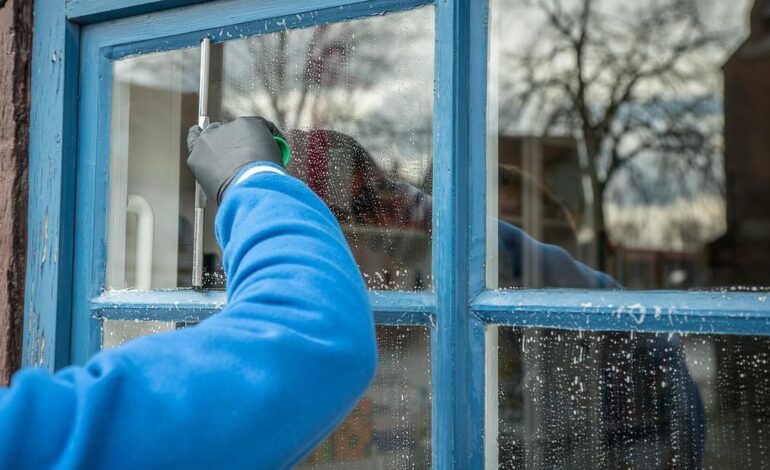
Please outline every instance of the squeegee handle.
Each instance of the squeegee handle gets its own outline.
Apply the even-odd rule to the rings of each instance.
[[[193,257],[192,284],[193,288],[200,289],[203,285],[203,236],[205,215],[204,211],[207,203],[205,192],[196,180],[195,189],[195,200],[193,238]],[[198,125],[200,129],[205,129],[209,125],[208,108],[209,73],[210,51],[211,39],[206,37],[201,41],[201,59],[200,63]]]

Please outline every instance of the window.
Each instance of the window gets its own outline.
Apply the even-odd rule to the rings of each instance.
[[[770,72],[761,21],[749,21],[751,0],[729,5],[709,1],[603,2],[501,0],[440,2],[426,0],[206,1],[129,0],[112,7],[93,0],[74,0],[36,7],[38,37],[34,60],[30,179],[30,225],[25,322],[25,363],[57,369],[142,334],[190,326],[222,309],[225,298],[218,251],[211,232],[214,205],[207,206],[204,240],[204,289],[191,289],[193,182],[184,165],[186,127],[196,122],[199,40],[212,38],[209,108],[213,120],[263,113],[285,129],[296,158],[288,169],[322,196],[338,217],[371,290],[380,350],[380,369],[374,385],[349,418],[305,463],[306,467],[469,468],[634,468],[767,466],[767,430],[770,251],[766,122],[770,107],[764,85]]]

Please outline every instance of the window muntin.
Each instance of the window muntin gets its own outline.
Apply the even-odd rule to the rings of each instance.
[[[210,109],[211,119],[228,121],[242,115],[262,115],[276,122],[284,131],[294,153],[287,171],[303,180],[327,202],[339,220],[370,288],[382,290],[423,290],[431,288],[431,234],[433,67],[433,6],[400,13],[228,41],[212,47]],[[189,49],[131,57],[115,61],[112,110],[110,207],[107,288],[173,288],[190,286],[194,181],[185,166],[186,148],[183,138],[190,124],[196,122],[198,51]],[[222,256],[213,236],[214,202],[209,201],[204,239],[204,287],[223,288]],[[153,219],[152,243],[144,243],[141,217]]]
[[[520,0],[494,0],[490,2],[488,169],[489,237],[488,265],[491,288],[534,287],[613,288],[618,286],[591,273],[565,273],[565,254],[591,268],[608,274],[623,287],[641,289],[679,289],[744,286],[766,288],[770,279],[770,220],[766,171],[759,169],[770,146],[766,130],[759,123],[766,120],[770,103],[761,90],[768,70],[751,64],[750,54],[760,40],[748,31],[749,0],[727,4],[707,1],[622,2],[524,2]],[[566,251],[537,247],[527,236]]]

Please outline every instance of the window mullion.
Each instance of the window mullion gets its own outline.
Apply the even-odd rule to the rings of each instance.
[[[470,380],[471,348],[468,307],[471,296],[471,279],[479,275],[470,273],[471,255],[471,232],[470,228],[471,193],[468,189],[471,182],[470,135],[470,95],[470,24],[471,2],[466,0],[436,3],[436,90],[434,118],[434,208],[433,215],[434,251],[433,268],[437,308],[436,328],[433,338],[432,356],[434,392],[433,399],[433,466],[440,469],[469,468],[472,462],[471,434],[477,432],[471,425],[470,401],[471,389]]]

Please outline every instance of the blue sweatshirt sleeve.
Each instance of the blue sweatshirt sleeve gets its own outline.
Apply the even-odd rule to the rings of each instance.
[[[236,182],[226,194],[216,220],[217,237],[223,247],[228,286],[228,304],[222,312],[194,327],[143,338],[94,356],[85,367],[71,367],[53,375],[35,368],[16,373],[10,388],[0,390],[0,468],[287,468],[299,462],[347,415],[373,378],[376,356],[374,326],[365,286],[339,227],[329,210],[304,184],[276,167],[260,164],[263,171]]]

